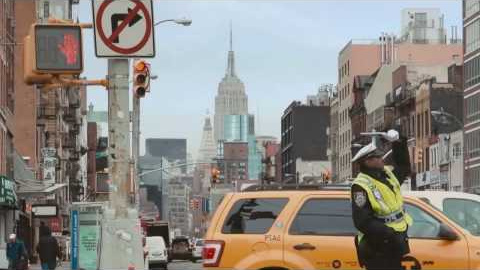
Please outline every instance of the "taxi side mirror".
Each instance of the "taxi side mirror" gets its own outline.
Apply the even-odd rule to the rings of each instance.
[[[438,235],[439,238],[445,240],[451,241],[455,241],[459,239],[459,237],[456,232],[451,229],[450,227],[445,224],[441,223],[440,228]]]

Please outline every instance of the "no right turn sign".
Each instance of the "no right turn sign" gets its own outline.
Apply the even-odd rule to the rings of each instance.
[[[121,1],[109,0],[94,0],[92,3],[93,7],[96,57],[115,57],[126,58],[130,57],[134,58],[155,57],[154,29],[153,26],[153,5],[152,0],[125,0]]]

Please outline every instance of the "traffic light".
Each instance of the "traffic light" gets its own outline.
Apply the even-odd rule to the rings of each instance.
[[[194,209],[197,210],[199,209],[199,199],[194,199]]]
[[[220,179],[220,173],[221,173],[219,169],[217,168],[213,168],[211,172],[211,175],[212,183],[219,183]]]
[[[417,148],[416,151],[416,155],[415,159],[417,164],[420,163],[424,162],[423,161],[423,150],[421,148]]]
[[[193,210],[195,205],[194,204],[194,199],[190,199],[190,209],[192,209]]]
[[[134,63],[133,82],[133,92],[136,98],[142,98],[145,96],[146,92],[149,92],[150,82],[150,77],[149,64],[143,60],[139,60]]]
[[[83,58],[82,37],[81,26],[73,24],[33,24],[30,28],[29,34],[24,39],[24,80],[27,85],[49,83],[52,79],[54,75],[77,75],[83,72]]]

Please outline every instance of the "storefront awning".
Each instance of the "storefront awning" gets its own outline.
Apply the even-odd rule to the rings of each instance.
[[[0,206],[12,208],[17,208],[17,197],[15,189],[15,182],[11,179],[5,176],[1,175],[0,176]]]
[[[33,186],[20,186],[20,187],[17,192],[18,195],[23,198],[32,197],[45,196],[50,195],[54,193],[67,186],[66,182],[61,184],[54,184],[50,186],[46,187],[38,186],[37,187]]]

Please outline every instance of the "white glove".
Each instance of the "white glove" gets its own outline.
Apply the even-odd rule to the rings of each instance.
[[[383,138],[391,142],[393,142],[399,140],[399,135],[398,131],[392,129],[390,130],[384,135],[383,134]]]

